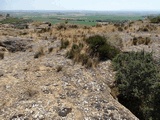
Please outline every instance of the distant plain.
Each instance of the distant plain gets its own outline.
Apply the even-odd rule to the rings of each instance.
[[[93,26],[97,24],[99,22],[119,22],[128,21],[141,20],[146,18],[146,16],[153,16],[159,14],[160,12],[146,12],[148,11],[143,12],[129,11],[131,12],[121,11],[0,11],[0,13],[4,14],[9,13],[11,16],[21,18],[30,19],[34,21],[45,22],[49,22],[53,24],[61,23],[65,23],[65,22],[73,24],[89,25]]]

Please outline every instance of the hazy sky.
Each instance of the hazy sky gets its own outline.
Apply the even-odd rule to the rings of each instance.
[[[0,10],[154,10],[152,11],[156,10],[160,11],[160,0],[0,0]]]

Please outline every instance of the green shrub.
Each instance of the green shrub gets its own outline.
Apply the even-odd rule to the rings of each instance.
[[[155,87],[156,91],[154,91],[155,93],[153,101],[153,110],[154,108],[153,115],[153,120],[159,120],[160,116],[160,111],[159,113],[160,109],[160,83],[157,83]]]
[[[93,57],[97,56],[95,57],[99,57],[99,60],[103,60],[110,59],[114,58],[118,53],[119,55],[120,50],[117,48],[113,46],[108,42],[107,42],[106,38],[99,35],[94,35],[96,36],[92,36],[87,39],[86,40],[87,44],[88,44],[90,49],[89,51],[91,56]]]
[[[128,108],[138,117],[142,120],[158,120],[159,116],[160,104],[160,99],[159,97],[160,89],[156,86],[160,84],[160,79],[159,72],[157,66],[154,61],[151,53],[147,53],[143,51],[141,52],[137,52],[123,53],[116,56],[113,60],[113,66],[116,71],[117,71],[116,76],[116,86],[118,87],[120,95],[119,93],[118,97],[119,101]]]

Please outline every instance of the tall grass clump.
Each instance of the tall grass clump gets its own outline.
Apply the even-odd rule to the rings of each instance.
[[[147,53],[143,51],[139,52],[122,53],[116,56],[113,60],[113,66],[116,71],[117,71],[116,76],[116,83],[115,83],[117,87],[119,92],[118,99],[120,103],[121,103],[129,109],[141,120],[158,120],[160,117],[160,112],[159,114],[160,108],[160,96],[159,98],[160,91],[160,73],[158,68],[155,62],[152,57],[152,53]]]
[[[83,65],[87,67],[92,67],[97,65],[99,61],[105,61],[103,60],[113,59],[116,55],[120,53],[120,50],[117,48],[111,45],[106,39],[106,38],[99,35],[95,35],[88,38],[86,38],[83,42],[77,43],[73,43],[71,48],[67,53],[67,57],[74,60],[74,62],[79,62]]]
[[[80,44],[73,44],[71,48],[67,53],[67,55],[66,53],[67,58],[71,59],[75,62],[80,63],[87,68],[89,68],[95,66],[96,62],[96,61],[88,56],[90,55],[86,53],[82,53],[82,51],[84,46],[81,42]]]

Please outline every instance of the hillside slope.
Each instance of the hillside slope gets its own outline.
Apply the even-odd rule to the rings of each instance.
[[[34,23],[29,25],[29,29],[16,29],[12,26],[8,24],[2,25],[0,27],[0,100],[0,120],[15,120],[22,119],[29,120],[33,119],[38,120],[59,120],[63,119],[70,120],[96,120],[100,119],[105,120],[137,120],[137,118],[127,109],[117,101],[116,96],[111,95],[111,91],[110,86],[114,85],[114,76],[115,74],[112,69],[110,60],[100,62],[97,67],[88,69],[79,63],[78,64],[66,57],[66,53],[73,43],[77,43],[83,40],[83,38],[94,34],[100,34],[109,37],[110,42],[114,44],[124,51],[137,50],[145,48],[150,51],[154,50],[155,55],[158,59],[160,51],[159,42],[159,28],[156,29],[153,34],[144,32],[134,32],[136,25],[131,26],[122,32],[117,29],[114,25],[110,25],[98,27],[87,27],[63,26],[59,27],[55,26],[51,26],[47,23]],[[146,45],[142,41],[142,44],[138,42],[134,46],[133,39],[134,37],[139,36],[144,37],[146,34],[153,41]],[[70,43],[69,47],[65,49],[60,49],[62,40],[67,39]],[[142,25],[138,22],[134,24]],[[146,23],[142,24],[146,26]]]

